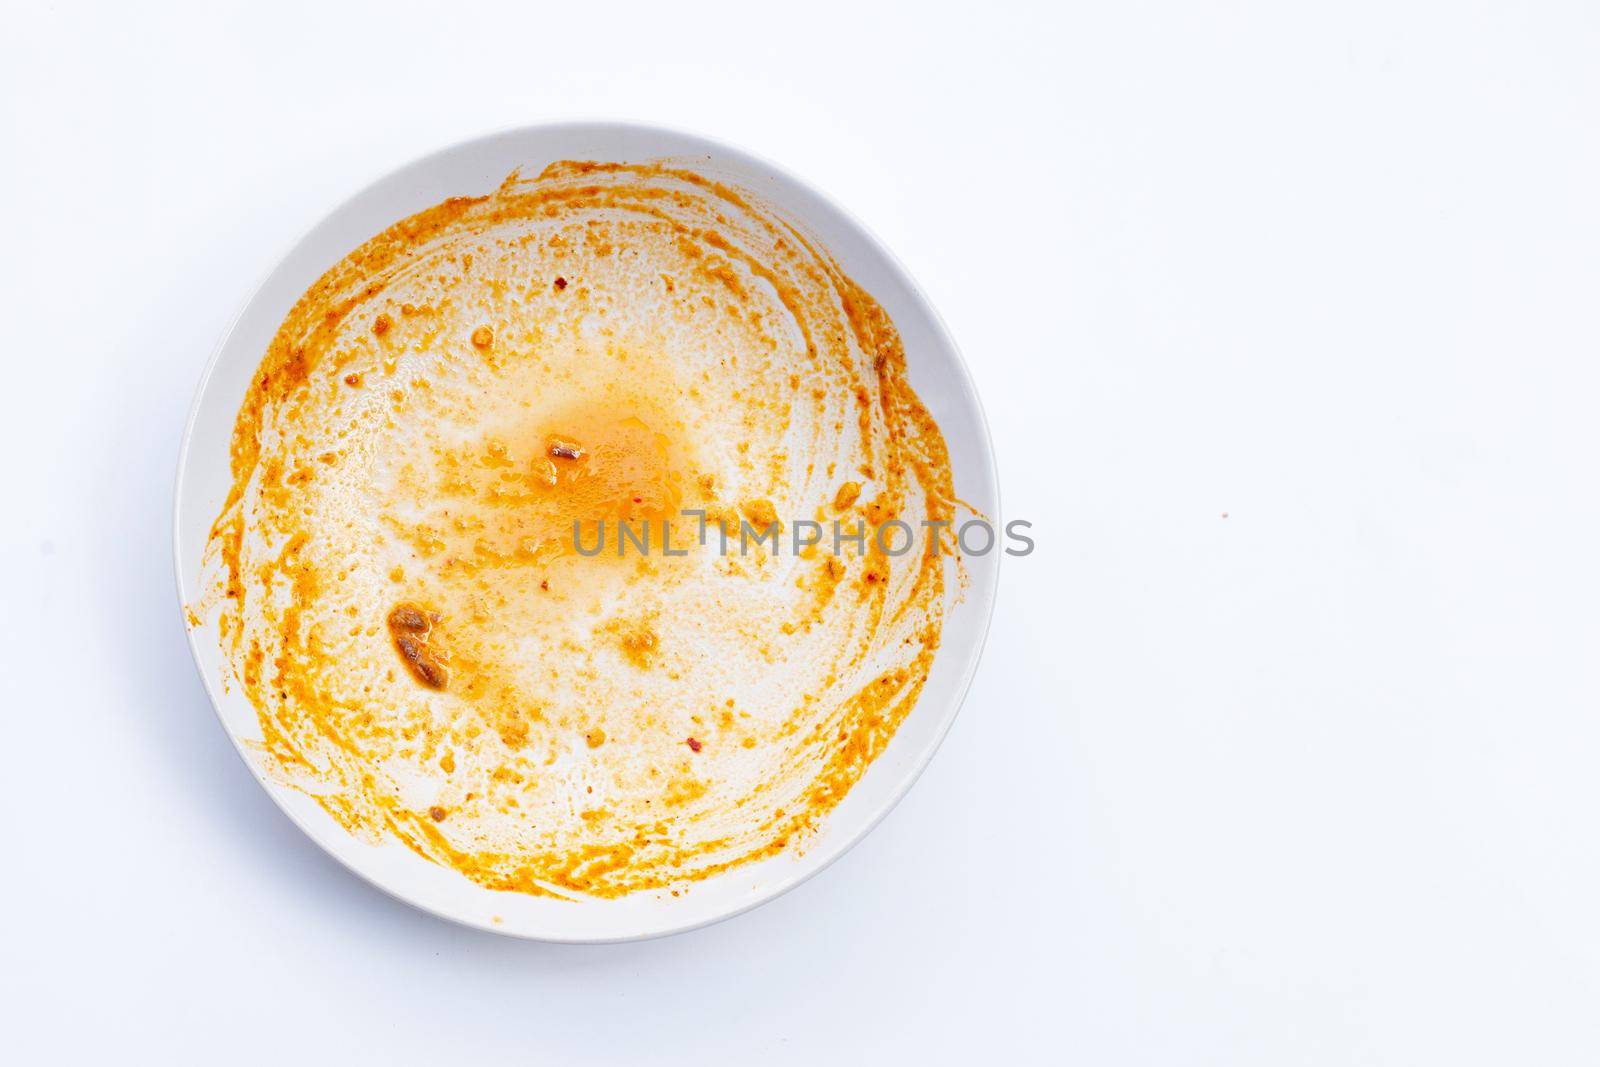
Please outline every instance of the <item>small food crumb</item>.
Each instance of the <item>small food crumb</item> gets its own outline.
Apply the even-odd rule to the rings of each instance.
[[[853,481],[848,481],[841,485],[835,496],[834,505],[837,510],[845,510],[852,506],[860,496],[861,484]]]
[[[778,523],[778,518],[776,508],[769,500],[759,499],[744,502],[743,511],[757,530],[764,531]]]
[[[607,738],[605,731],[601,727],[596,727],[585,733],[585,739],[589,748],[597,748],[604,744]]]
[[[554,285],[557,290],[562,290],[566,288],[567,282],[565,278],[558,276],[555,280]]]
[[[429,808],[428,814],[435,822],[442,821],[446,818],[447,812],[443,807],[438,806],[434,806]]]
[[[551,437],[549,441],[549,455],[553,457],[577,460],[584,455],[582,447],[575,442],[559,437]]]
[[[362,380],[361,374],[353,372],[345,376],[343,380],[348,386],[356,387],[360,385]]]
[[[487,348],[492,344],[493,338],[493,334],[489,327],[485,326],[479,326],[472,332],[471,339],[473,345],[479,348]]]
[[[703,743],[692,736],[687,738],[686,742],[693,752],[699,753],[703,747]]]
[[[660,641],[650,617],[636,620],[617,619],[603,629],[616,636],[621,651],[634,666],[641,669],[650,669],[654,664],[659,652]]]

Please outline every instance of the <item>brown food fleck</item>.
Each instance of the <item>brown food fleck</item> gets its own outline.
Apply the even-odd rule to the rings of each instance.
[[[555,280],[554,285],[557,290],[564,290],[567,285],[566,278],[558,276]]]
[[[446,818],[447,812],[443,807],[437,806],[431,806],[428,811],[429,815],[435,822],[442,821]]]
[[[384,313],[380,313],[375,319],[372,326],[372,331],[375,335],[380,336],[384,335],[392,326],[392,320],[388,314]]]
[[[686,743],[690,747],[692,751],[697,753],[701,751],[703,747],[703,743],[692,736],[687,739]]]
[[[362,378],[361,373],[349,373],[344,378],[344,382],[353,387],[357,387],[361,384]]]
[[[471,339],[473,345],[479,348],[487,348],[493,343],[493,333],[489,327],[480,325],[472,332]]]
[[[387,621],[391,631],[402,630],[425,634],[432,627],[427,614],[423,609],[408,603],[400,603],[391,612]]]
[[[394,644],[414,676],[426,686],[436,689],[444,689],[448,681],[448,673],[437,651],[429,646],[429,638],[435,617],[416,605],[402,602],[390,611],[387,622]]]

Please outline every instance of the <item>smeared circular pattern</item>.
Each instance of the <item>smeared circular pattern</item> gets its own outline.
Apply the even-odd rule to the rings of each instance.
[[[393,226],[328,270],[282,322],[239,413],[232,444],[233,485],[206,547],[210,590],[195,617],[215,615],[233,675],[258,712],[267,766],[367,839],[393,838],[488,887],[533,893],[606,897],[677,885],[802,844],[886,746],[925,682],[960,572],[946,536],[892,558],[869,536],[864,555],[847,539],[833,552],[832,526],[953,519],[951,472],[942,435],[906,381],[904,353],[889,317],[817,244],[751,195],[673,165],[556,164],[531,181],[514,175],[492,196],[450,200]],[[779,543],[719,551],[717,524],[781,525]],[[615,551],[619,520],[654,537],[650,552]],[[822,524],[822,545],[794,552],[791,530],[802,519]]]

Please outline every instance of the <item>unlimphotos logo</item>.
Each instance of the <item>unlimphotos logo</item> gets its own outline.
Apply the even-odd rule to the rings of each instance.
[[[726,521],[700,509],[682,510],[679,525],[665,518],[656,521],[604,520],[573,523],[573,547],[580,556],[593,557],[609,551],[620,557],[631,554],[681,557],[690,554],[689,540],[681,535],[687,529],[698,547],[713,547],[718,554],[746,556],[753,550],[798,556],[813,549],[839,556],[863,556],[873,549],[889,557],[902,557],[920,548],[928,554],[954,549],[967,556],[982,556],[1001,549],[1009,556],[1028,556],[1035,550],[1035,541],[1027,533],[1033,526],[1028,520],[1012,520],[999,532],[987,519],[973,518],[957,524],[950,520],[921,520],[917,525],[896,518],[872,526],[862,520],[850,525],[837,518],[829,524],[810,519],[798,519],[786,524],[774,519],[758,527],[745,518],[737,520],[737,529],[730,532]]]

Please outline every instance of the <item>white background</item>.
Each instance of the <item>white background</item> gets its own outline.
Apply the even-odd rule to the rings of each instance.
[[[152,1054],[167,1062],[1028,1062],[1091,1064],[1594,1064],[1600,1056],[1600,670],[1600,369],[1600,11],[1591,3],[1270,2],[1006,5],[470,3],[83,5],[7,0],[0,38],[3,538],[0,1031],[15,1062]],[[651,119],[744,144],[830,192],[904,258],[962,343],[994,426],[1007,517],[1034,521],[1038,553],[1007,564],[989,648],[964,713],[925,778],[854,853],[791,895],[729,923],[664,941],[587,949],[515,942],[437,922],[360,884],[299,834],[253,783],[215,723],[185,649],[170,576],[169,494],[182,420],[203,362],[239,302],[294,235],[367,180],[427,149],[500,126],[569,116]]]

